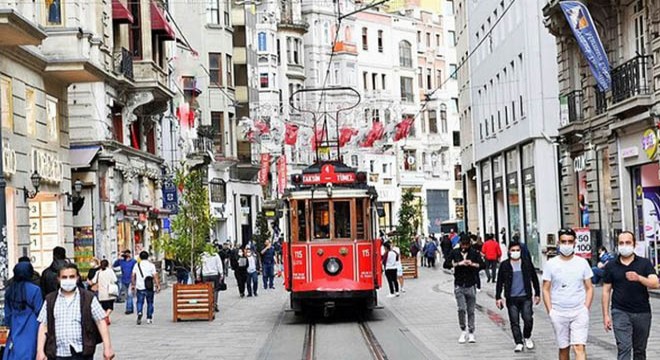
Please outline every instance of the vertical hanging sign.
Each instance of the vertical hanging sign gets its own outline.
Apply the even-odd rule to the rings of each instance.
[[[560,6],[567,20],[584,56],[588,62],[592,73],[598,85],[600,91],[604,92],[610,90],[611,86],[610,65],[605,51],[592,18],[586,6],[578,1],[561,1]]]
[[[268,175],[270,167],[270,154],[268,153],[262,153],[261,155],[260,168],[258,175],[260,185],[265,186],[268,184]]]
[[[278,184],[278,192],[279,194],[283,194],[287,184],[287,171],[286,156],[283,154],[278,160],[277,164]]]

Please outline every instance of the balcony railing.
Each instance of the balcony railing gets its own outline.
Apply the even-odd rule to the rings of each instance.
[[[121,50],[115,53],[114,61],[115,67],[115,71],[120,74],[129,79],[133,80],[133,57],[130,51],[125,48],[121,48]]]
[[[213,140],[206,137],[201,137],[193,139],[193,148],[192,150],[194,154],[208,154],[213,152],[214,148],[213,144]]]
[[[581,122],[583,119],[583,90],[574,90],[567,95],[568,105],[568,117],[569,123]]]
[[[602,114],[606,112],[608,107],[607,102],[606,93],[601,91],[595,86],[594,87],[595,97],[595,101],[596,105],[595,110],[596,115],[598,115]]]
[[[612,70],[612,95],[614,103],[620,102],[637,95],[648,94],[650,90],[648,71],[649,62],[653,61],[650,55],[638,55],[625,63],[617,67]]]

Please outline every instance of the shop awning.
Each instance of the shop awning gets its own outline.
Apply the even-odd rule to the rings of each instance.
[[[128,8],[122,3],[118,0],[112,0],[112,10],[113,22],[120,23],[133,23],[134,20],[132,15]]]
[[[69,150],[70,167],[73,169],[84,168],[90,167],[92,161],[99,151],[101,146],[90,146],[88,147],[73,148]]]
[[[162,10],[152,1],[150,5],[151,17],[151,24],[152,32],[159,34],[163,38],[167,40],[175,40],[175,32],[167,21],[166,17]]]

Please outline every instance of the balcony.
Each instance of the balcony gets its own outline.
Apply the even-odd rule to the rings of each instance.
[[[0,11],[0,35],[0,46],[40,45],[47,36],[41,29],[16,11],[12,9],[2,8]]]
[[[607,95],[606,93],[599,90],[598,88],[594,86],[595,94],[595,101],[596,105],[595,110],[595,114],[598,115],[604,114],[606,112],[608,108],[607,103]]]
[[[334,45],[333,51],[337,53],[345,53],[355,55],[357,55],[357,47],[355,44],[342,41],[336,41]]]
[[[621,115],[625,113],[634,114],[648,108],[652,103],[650,95],[650,77],[649,67],[652,62],[652,57],[648,55],[639,55],[612,70],[612,106],[610,109],[610,113],[615,116]]]
[[[583,90],[574,90],[567,95],[568,105],[568,123],[582,122],[584,118],[583,113],[583,106],[582,108],[583,100]]]
[[[41,53],[47,60],[44,70],[44,75],[55,80],[66,84],[75,83],[96,82],[109,77],[111,69],[106,69],[102,61],[104,54],[100,47],[101,43],[96,41],[92,33],[66,28],[47,28],[46,32],[48,36],[40,46]],[[33,51],[31,48],[26,51]]]
[[[298,20],[287,17],[283,17],[277,25],[278,30],[286,30],[303,34],[307,32],[309,27],[309,24],[301,20]]]
[[[195,165],[208,165],[213,158],[213,153],[214,147],[213,140],[207,137],[199,137],[192,140],[192,146],[189,150],[187,154],[187,158]]]
[[[147,60],[134,60],[133,64],[135,85],[138,90],[148,90],[152,91],[156,100],[169,100],[176,94],[168,87],[167,74],[164,70],[153,61],[151,59]]]
[[[133,81],[133,58],[131,52],[125,48],[121,48],[121,50],[116,52],[113,57],[114,63],[114,70],[116,74],[120,75],[129,80]]]

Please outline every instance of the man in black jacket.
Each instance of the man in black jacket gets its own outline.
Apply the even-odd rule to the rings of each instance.
[[[474,335],[475,327],[476,285],[476,278],[478,273],[484,266],[483,260],[480,254],[471,247],[471,238],[466,234],[462,234],[460,238],[460,248],[452,250],[445,262],[444,268],[454,268],[454,288],[458,311],[459,325],[462,331],[458,341],[462,344],[467,341],[471,343],[477,342]],[[466,325],[465,320],[467,314],[467,329],[469,333],[466,332]]]
[[[533,325],[533,318],[532,301],[537,305],[540,303],[540,290],[539,281],[534,267],[528,257],[522,256],[522,249],[520,243],[516,242],[511,242],[509,246],[509,258],[501,263],[496,285],[496,293],[495,291],[496,304],[499,309],[503,309],[503,301],[501,295],[503,290],[515,344],[514,352],[521,352],[525,346],[530,350],[535,347],[531,337]],[[520,317],[522,317],[524,325],[523,333],[521,335],[520,324]]]

